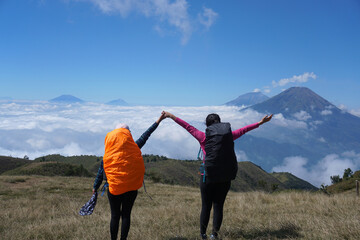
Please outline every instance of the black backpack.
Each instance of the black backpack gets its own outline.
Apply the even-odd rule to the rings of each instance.
[[[206,154],[205,159],[205,164],[206,182],[223,182],[230,181],[235,179],[237,173],[238,167],[237,161],[234,149],[234,143],[230,123],[215,123],[206,128],[206,137],[205,150]]]

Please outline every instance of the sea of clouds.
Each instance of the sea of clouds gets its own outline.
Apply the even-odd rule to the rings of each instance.
[[[60,154],[65,156],[80,155],[94,155],[101,156],[104,152],[104,139],[107,133],[115,128],[118,123],[127,123],[135,140],[150,126],[157,120],[163,110],[171,112],[202,131],[205,130],[205,117],[210,113],[219,113],[223,122],[231,122],[233,130],[261,120],[264,115],[250,109],[240,112],[241,108],[232,106],[205,106],[201,107],[161,106],[111,106],[97,103],[75,104],[57,104],[39,101],[35,102],[17,101],[2,101],[0,105],[0,155],[18,157],[22,158],[26,155],[31,159],[50,154]],[[319,160],[318,164],[309,169],[307,165],[307,159],[300,156],[290,156],[284,159],[280,166],[274,166],[273,171],[286,171],[306,180],[317,186],[323,183],[329,184],[331,175],[342,175],[345,168],[349,167],[354,170],[359,169],[360,165],[360,154],[353,152],[347,152],[340,155],[330,154]],[[142,149],[142,153],[161,155],[177,159],[196,159],[199,148],[198,142],[185,130],[170,119],[165,119],[151,136],[146,144]],[[287,119],[281,114],[275,115],[271,122],[247,134],[270,138],[275,130],[281,128],[286,132],[286,130],[303,129],[311,128],[310,120],[306,117],[306,113],[300,113],[297,119]],[[243,150],[237,151],[238,160],[249,160]]]

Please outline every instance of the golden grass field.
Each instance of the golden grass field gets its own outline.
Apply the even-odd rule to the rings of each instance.
[[[220,234],[223,240],[240,239],[360,239],[360,210],[359,199],[353,194],[345,194],[328,196],[320,193],[296,192],[283,192],[270,194],[261,192],[238,193],[230,192],[225,203],[224,219]],[[89,200],[94,178],[68,177],[11,176],[0,176],[0,240],[15,239],[110,239],[109,231],[110,211],[107,196],[99,197],[94,213],[90,216],[80,216],[78,212],[82,205]],[[152,196],[153,201],[145,194],[143,188],[140,190],[132,212],[132,223],[128,239],[133,240],[153,239],[184,240],[199,239],[200,192],[198,188],[158,184],[146,182],[148,193]],[[209,234],[212,226],[210,220],[208,231]]]

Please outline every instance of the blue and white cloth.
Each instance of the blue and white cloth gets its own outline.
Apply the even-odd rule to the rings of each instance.
[[[92,196],[90,200],[83,206],[82,207],[79,212],[79,213],[81,216],[90,215],[92,214],[95,207],[96,206],[97,198],[98,195],[96,191]]]

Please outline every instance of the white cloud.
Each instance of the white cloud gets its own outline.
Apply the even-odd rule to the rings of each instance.
[[[351,110],[348,112],[355,116],[360,117],[360,109],[352,109],[354,110]]]
[[[252,91],[255,93],[261,92],[261,89],[257,88]]]
[[[207,30],[213,25],[218,16],[218,13],[214,12],[213,10],[209,8],[203,7],[203,12],[198,14],[199,22],[204,25]]]
[[[45,139],[29,138],[31,139],[27,139],[26,142],[27,143],[33,148],[36,149],[48,149],[50,146],[50,142]]]
[[[72,142],[68,144],[64,146],[64,147],[61,151],[60,149],[60,154],[64,155],[69,156],[81,155],[83,151],[83,149],[81,149],[81,147],[76,143]]]
[[[249,161],[249,160],[245,152],[240,150],[238,150],[235,152],[237,159],[237,161]]]
[[[293,174],[298,177],[305,179],[309,181],[308,171],[305,167],[308,161],[307,159],[300,156],[291,156],[293,157],[289,157],[285,158],[282,165],[274,167],[272,170],[274,172],[289,172]]]
[[[83,155],[85,151],[84,149],[83,149],[76,143],[71,142],[71,143],[64,145],[64,147],[60,148],[53,148],[49,149],[39,150],[34,149],[33,151],[29,151],[25,149],[20,149],[15,151],[7,149],[0,147],[0,155],[7,156],[17,157],[22,158],[26,155],[31,159],[34,159],[38,157],[47,155],[52,154],[60,154],[64,156],[68,156]]]
[[[270,87],[266,86],[265,85],[263,92],[266,93],[270,93],[271,91]]]
[[[277,82],[275,81],[272,82],[273,87],[277,87],[279,86],[281,87],[286,85],[290,83],[303,83],[308,81],[311,79],[316,79],[317,77],[313,72],[309,73],[310,72],[306,72],[301,75],[294,75],[294,76],[290,78],[286,78],[282,79]]]
[[[182,35],[181,42],[182,44],[186,44],[189,40],[192,34],[195,29],[196,21],[203,25],[208,29],[212,26],[218,16],[216,12],[209,8],[203,7],[203,11],[198,14],[198,19],[193,19],[189,14],[188,7],[189,9],[189,3],[185,0],[81,0],[93,3],[96,6],[105,14],[120,14],[124,19],[133,12],[139,13],[144,16],[149,18],[153,18],[158,22],[154,28],[160,35],[165,35],[168,27],[175,28]],[[80,0],[74,0],[79,2]],[[161,22],[162,26],[159,26]]]
[[[329,115],[333,114],[332,113],[332,111],[327,109],[324,110],[319,113],[324,116]]]
[[[346,105],[342,104],[341,104],[338,106],[337,107],[342,110],[342,114],[343,113],[347,112],[355,116],[360,117],[360,109],[353,109],[349,110]]]
[[[56,153],[63,154],[82,154],[103,155],[103,143],[106,133],[115,128],[116,124],[122,122],[128,124],[135,140],[159,117],[162,110],[167,110],[182,118],[202,131],[205,131],[205,117],[210,113],[218,113],[223,121],[230,122],[233,128],[239,128],[258,121],[262,118],[262,114],[249,110],[239,113],[240,108],[232,106],[177,107],[145,106],[114,106],[92,103],[86,104],[58,105],[46,102],[36,102],[23,104],[18,102],[12,104],[0,103],[0,149],[0,155],[10,155],[20,157],[27,155],[32,159],[43,155]],[[151,137],[142,150],[145,153],[163,155],[174,158],[185,159],[195,159],[199,146],[198,142],[186,131],[171,120],[165,119]]]
[[[343,111],[347,111],[347,107],[343,104],[339,104],[341,105],[336,106]]]
[[[305,111],[302,110],[302,111],[295,113],[293,115],[296,119],[301,121],[305,121],[311,118],[312,118],[310,114]]]
[[[345,168],[350,168],[353,170],[359,169],[360,165],[360,154],[350,151],[352,152],[345,152],[340,155],[334,154],[330,154],[326,156],[313,166],[308,166],[308,159],[298,156],[289,157],[285,158],[282,165],[274,167],[271,171],[278,172],[289,172],[296,176],[305,180],[311,183],[315,186],[319,187],[323,183],[328,185],[331,184],[330,176],[339,175],[342,177]]]
[[[291,120],[287,119],[280,113],[278,114],[273,115],[273,120],[274,118],[273,124],[279,126],[288,128],[292,128],[297,129],[295,128],[303,129],[307,129],[307,123],[302,120],[298,121],[299,120]]]
[[[342,153],[342,154],[341,156],[349,158],[355,158],[360,159],[360,153],[356,153],[355,151],[349,151]]]

